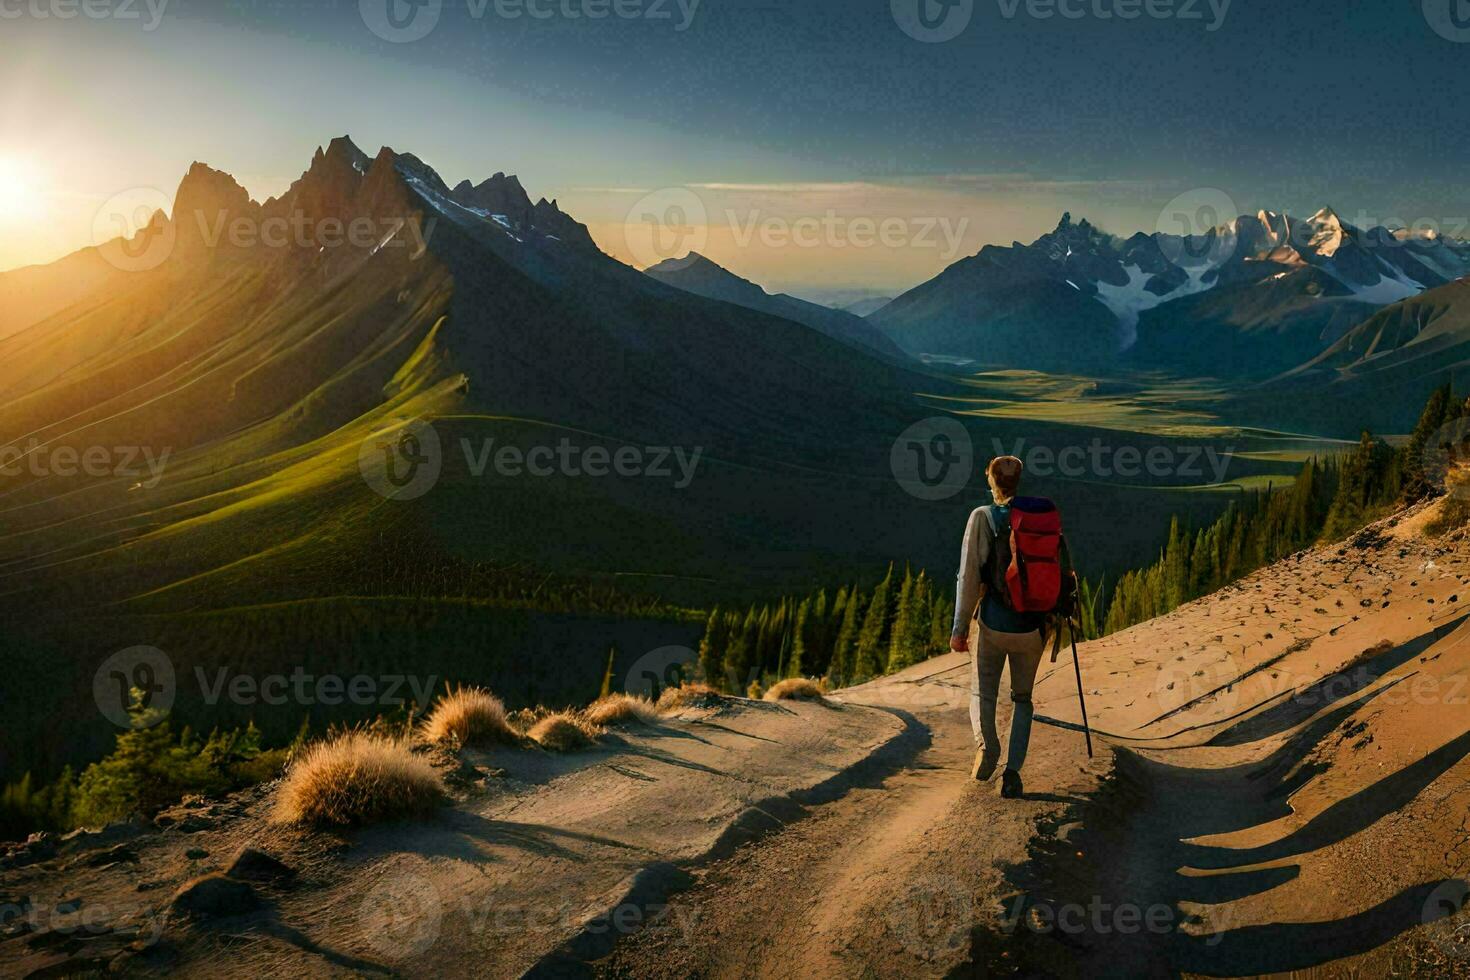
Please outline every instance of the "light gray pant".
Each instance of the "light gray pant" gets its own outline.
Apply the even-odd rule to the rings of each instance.
[[[979,623],[977,643],[972,644],[972,692],[970,700],[970,715],[974,737],[982,746],[987,757],[999,759],[1000,743],[996,725],[997,702],[1002,671],[1008,660],[1010,665],[1010,695],[1014,706],[1006,768],[1019,772],[1026,758],[1033,716],[1032,692],[1045,647],[1045,637],[1043,631],[1021,634],[996,632]]]

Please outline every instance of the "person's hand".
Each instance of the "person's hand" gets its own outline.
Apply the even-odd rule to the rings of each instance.
[[[969,652],[969,647],[968,636],[952,636],[950,645],[952,652]]]

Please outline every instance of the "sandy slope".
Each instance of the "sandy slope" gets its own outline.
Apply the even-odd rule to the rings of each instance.
[[[140,923],[150,941],[126,969],[199,975],[403,975],[746,977],[1041,975],[1046,976],[1470,976],[1470,833],[1470,622],[1470,541],[1423,539],[1420,510],[1377,526],[1347,545],[1303,553],[1171,615],[1085,647],[1081,655],[1099,755],[1085,758],[1071,663],[1044,664],[1025,800],[1003,801],[968,777],[967,660],[955,654],[835,696],[833,706],[732,702],[568,759],[515,751],[471,757],[470,764],[507,769],[435,820],[336,837],[268,827],[269,790],[227,805],[197,833],[165,832],[134,841],[137,862],[57,871],[70,857],[0,875],[0,897],[31,896],[43,911],[77,896],[107,924]],[[275,852],[302,873],[294,888],[264,888],[265,911],[191,928],[158,915],[173,887],[248,841]],[[77,953],[78,942],[34,945],[34,936],[0,943],[0,974]]]

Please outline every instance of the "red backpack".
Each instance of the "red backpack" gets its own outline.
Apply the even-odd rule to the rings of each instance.
[[[1061,516],[1054,503],[1046,498],[1020,497],[1009,503],[1009,528],[996,527],[992,516],[992,529],[995,533],[995,553],[990,566],[993,580],[987,583],[1004,605],[1016,612],[1049,614],[1057,611],[1063,600],[1063,576],[1061,554],[1064,547]]]

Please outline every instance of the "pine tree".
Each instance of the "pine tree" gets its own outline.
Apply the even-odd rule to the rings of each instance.
[[[1414,503],[1436,492],[1443,475],[1442,457],[1446,455],[1442,447],[1430,445],[1431,438],[1454,416],[1453,400],[1450,386],[1444,385],[1433,392],[1408,442],[1403,448],[1404,466],[1404,495],[1407,503]],[[1428,455],[1432,461],[1429,467],[1424,466]]]
[[[726,650],[723,676],[717,686],[727,693],[738,693],[743,690],[751,675],[755,653],[754,646],[758,637],[759,623],[753,606],[747,613],[742,623],[733,631]]]
[[[1189,547],[1188,538],[1177,516],[1172,520],[1164,559],[1162,609],[1173,610],[1189,599]]]
[[[807,651],[807,637],[811,616],[812,600],[809,598],[802,601],[797,610],[793,633],[791,656],[784,677],[802,677],[805,663],[811,658]]]
[[[843,615],[834,643],[833,652],[827,676],[832,688],[847,686],[854,679],[857,643],[860,629],[859,618],[863,605],[862,596],[855,586],[847,591]]]
[[[617,648],[614,644],[609,650],[608,658],[600,690],[600,698],[608,698],[612,692],[612,684],[614,673]]]
[[[886,661],[886,644],[894,599],[893,592],[893,566],[890,564],[887,574],[875,591],[866,612],[858,639],[853,678],[860,683],[882,674]]]
[[[700,644],[698,655],[700,672],[706,683],[721,688],[724,672],[725,653],[729,635],[729,627],[725,616],[717,604],[707,620],[705,632]]]
[[[834,630],[828,616],[828,597],[825,589],[821,589],[811,600],[804,641],[803,669],[815,677],[824,674],[830,658],[832,637]]]
[[[886,657],[886,673],[893,673],[903,669],[916,661],[916,654],[911,647],[915,609],[915,581],[911,568],[906,567],[895,608]]]
[[[938,656],[949,651],[952,622],[954,615],[953,603],[941,592],[935,592],[931,601],[929,642],[928,640],[929,656]]]
[[[926,570],[921,570],[916,580],[909,644],[912,651],[913,662],[920,662],[934,655],[929,646],[933,600],[933,587]]]

